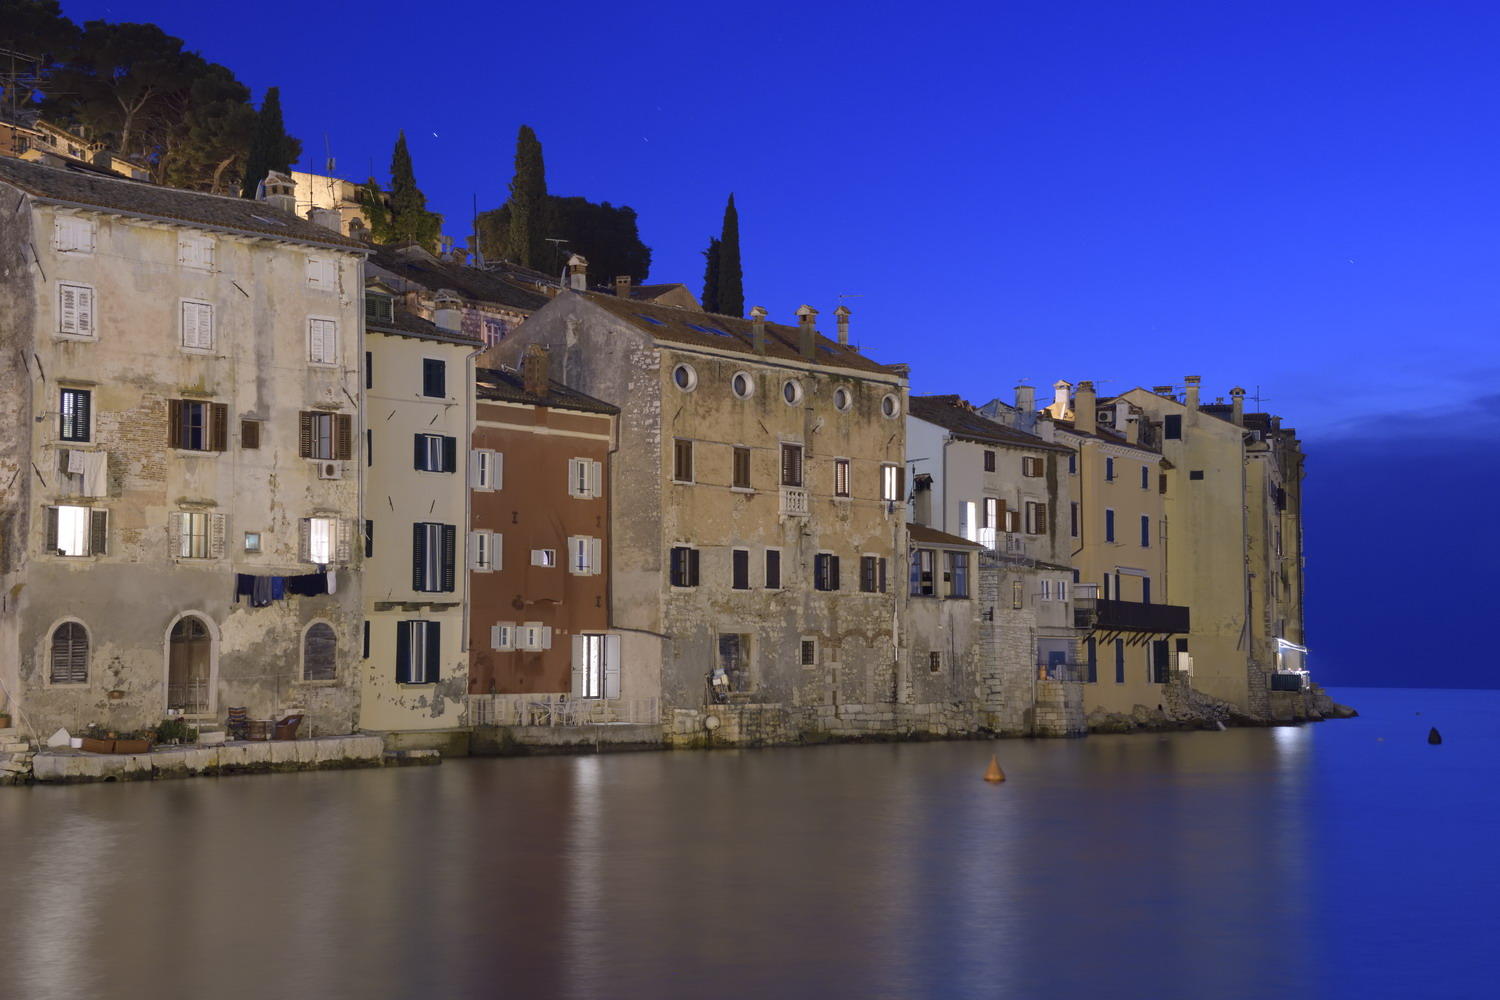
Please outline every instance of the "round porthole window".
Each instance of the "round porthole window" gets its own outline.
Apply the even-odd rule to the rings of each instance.
[[[754,393],[754,381],[750,374],[742,371],[737,373],[732,377],[731,386],[734,395],[741,399],[749,399]]]
[[[884,416],[888,418],[894,418],[898,416],[900,412],[900,407],[898,398],[893,394],[887,394],[882,398],[881,405],[881,411]]]
[[[679,389],[686,392],[695,389],[697,384],[697,373],[689,364],[678,364],[673,371],[673,381]]]
[[[785,402],[790,405],[796,405],[801,401],[803,394],[802,386],[795,380],[789,379],[784,383],[782,392]]]
[[[851,391],[845,387],[840,387],[835,390],[833,398],[834,404],[836,409],[841,412],[846,412],[852,407],[853,399]]]

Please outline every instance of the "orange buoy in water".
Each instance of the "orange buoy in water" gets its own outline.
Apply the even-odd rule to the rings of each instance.
[[[984,780],[991,783],[998,783],[1006,780],[1005,775],[998,764],[997,757],[992,755],[992,759],[987,768],[984,775]]]

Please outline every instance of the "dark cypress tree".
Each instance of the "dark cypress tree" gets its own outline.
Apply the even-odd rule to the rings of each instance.
[[[300,153],[300,144],[286,133],[280,104],[278,87],[270,87],[267,91],[257,116],[247,156],[241,191],[241,198],[254,199],[259,185],[271,170],[287,172]]]
[[[510,210],[509,226],[504,253],[511,260],[524,266],[545,270],[552,266],[546,255],[547,243],[548,199],[542,150],[540,143],[531,127],[523,124],[519,129],[515,157],[515,164],[508,203]]]
[[[706,261],[703,291],[700,304],[705,312],[719,313],[719,275],[721,246],[720,239],[711,238],[708,247],[703,253]]]
[[[425,196],[417,186],[407,142],[403,130],[398,136],[391,159],[389,200],[392,242],[414,242],[431,252],[436,251],[441,231],[441,216],[426,210]]]
[[[745,311],[737,210],[732,192],[725,209],[722,232],[717,249],[718,253],[716,279],[716,313],[741,317]]]

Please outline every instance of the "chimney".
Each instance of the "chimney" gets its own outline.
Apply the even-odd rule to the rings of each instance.
[[[796,314],[798,318],[800,352],[803,358],[809,360],[814,360],[816,356],[816,321],[817,311],[808,305],[804,304],[797,309]]]
[[[1175,394],[1174,387],[1170,385],[1158,385],[1153,387],[1153,393],[1166,398],[1175,398]]]
[[[290,176],[272,169],[261,183],[257,191],[258,198],[270,206],[295,215],[295,187]]]
[[[342,219],[337,209],[314,207],[309,209],[307,217],[311,223],[342,234]]]
[[[752,343],[755,354],[766,355],[766,342],[765,323],[768,312],[764,307],[754,306],[750,311],[752,334]]]
[[[837,324],[837,338],[840,345],[845,347],[849,346],[849,321],[850,311],[847,306],[841,304],[834,311]]]
[[[1031,386],[1022,384],[1015,387],[1015,408],[1023,415],[1034,415],[1035,409],[1035,388]]]
[[[1185,387],[1185,405],[1192,410],[1198,410],[1200,402],[1199,398],[1201,377],[1196,375],[1189,375],[1184,377]]]
[[[550,388],[549,382],[550,368],[549,349],[544,346],[533,344],[526,347],[521,360],[521,372],[524,390],[530,395],[540,397],[546,396]]]
[[[1237,426],[1244,426],[1244,397],[1247,391],[1239,386],[1229,390],[1232,398],[1231,422]]]
[[[1096,395],[1092,381],[1080,381],[1077,386],[1073,407],[1074,411],[1074,426],[1076,430],[1083,433],[1092,434],[1096,432]]]
[[[438,327],[446,331],[462,331],[462,301],[454,292],[445,289],[438,292],[435,297],[432,321]]]
[[[571,289],[578,292],[587,291],[587,260],[580,255],[574,254],[569,257],[566,265],[568,276],[568,284]]]
[[[1057,419],[1064,418],[1069,408],[1071,384],[1064,380],[1058,380],[1054,385],[1054,400],[1050,407],[1053,417]]]
[[[630,275],[621,275],[614,278],[614,290],[616,295],[621,298],[627,299],[631,298],[632,279]]]

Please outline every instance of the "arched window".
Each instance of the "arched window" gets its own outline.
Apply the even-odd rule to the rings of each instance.
[[[329,624],[319,622],[309,627],[304,635],[303,662],[303,679],[309,681],[334,680],[336,676],[336,637],[333,629]]]
[[[195,615],[186,615],[175,623],[169,635],[168,650],[168,708],[190,713],[203,713],[208,711],[209,704],[208,687],[212,668],[213,640],[206,623]]]
[[[84,684],[88,679],[89,639],[85,628],[80,622],[64,622],[55,629],[52,635],[50,651],[50,668],[51,682],[57,684]]]

